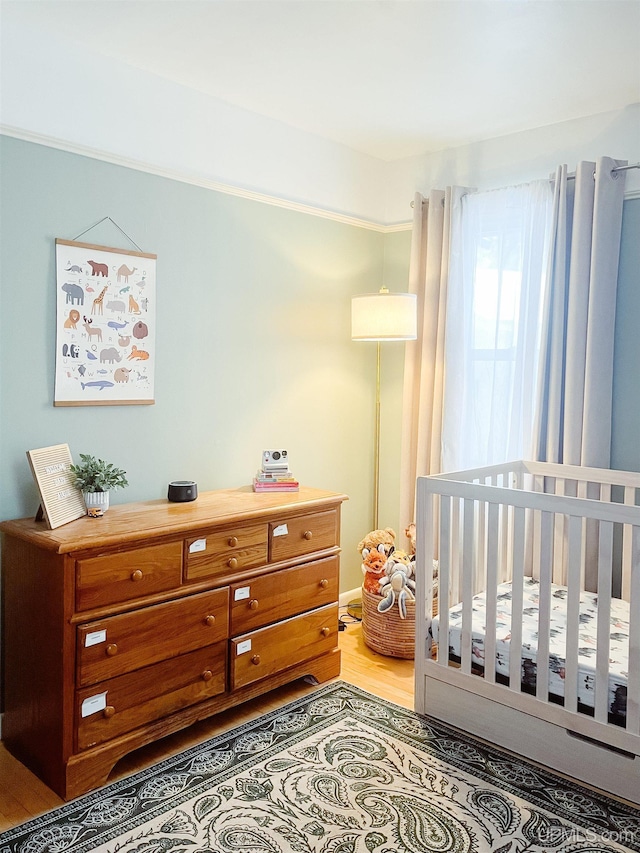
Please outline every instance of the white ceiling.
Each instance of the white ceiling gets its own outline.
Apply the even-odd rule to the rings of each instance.
[[[110,57],[383,160],[394,160],[625,107],[640,100],[640,0],[1,0],[0,20],[45,29],[51,37],[78,41],[94,52],[97,61]]]

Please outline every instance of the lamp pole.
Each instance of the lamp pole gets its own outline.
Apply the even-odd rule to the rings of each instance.
[[[377,348],[376,355],[375,421],[374,454],[374,481],[373,504],[373,525],[372,530],[378,530],[379,506],[380,466],[380,419],[381,405],[380,401],[381,355],[381,343],[379,340],[375,343]]]
[[[352,297],[352,340],[375,341],[377,345],[376,350],[375,424],[374,445],[373,529],[378,529],[379,519],[380,466],[380,417],[381,405],[380,401],[381,375],[381,342],[415,340],[417,335],[416,295],[408,293],[391,293],[383,286],[378,293],[363,294]]]

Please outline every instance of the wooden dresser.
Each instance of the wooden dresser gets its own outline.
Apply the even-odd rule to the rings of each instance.
[[[114,506],[100,519],[83,518],[53,530],[30,519],[3,522],[3,601],[4,711],[2,733],[5,747],[62,797],[68,800],[104,783],[115,762],[129,751],[306,674],[322,682],[339,675],[338,624],[340,510],[345,495],[303,487],[298,493],[255,494],[248,488],[202,493],[194,503],[170,503],[164,500]]]

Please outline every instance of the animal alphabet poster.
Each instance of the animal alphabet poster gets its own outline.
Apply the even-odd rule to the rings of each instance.
[[[156,290],[156,255],[56,239],[56,293],[57,315],[56,360],[54,406],[154,404],[154,390]]]

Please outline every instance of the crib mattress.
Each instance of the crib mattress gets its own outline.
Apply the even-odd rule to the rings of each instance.
[[[611,614],[609,688],[609,710],[615,716],[626,716],[626,704],[628,673],[629,623],[629,602],[612,598]],[[595,705],[594,693],[596,648],[597,596],[589,592],[582,592],[580,602],[578,677],[578,701],[589,709]],[[560,700],[564,697],[566,638],[567,588],[552,584],[551,593],[549,676],[549,693]],[[525,577],[523,588],[522,659],[522,688],[535,689],[538,626],[539,582]],[[510,582],[498,586],[496,632],[496,674],[508,677],[510,645],[512,588]],[[484,668],[484,636],[486,628],[486,596],[484,592],[474,596],[472,610],[472,665]],[[458,604],[449,611],[449,657],[460,660],[461,655],[462,605]],[[431,628],[433,639],[437,644],[439,618],[434,616]]]

